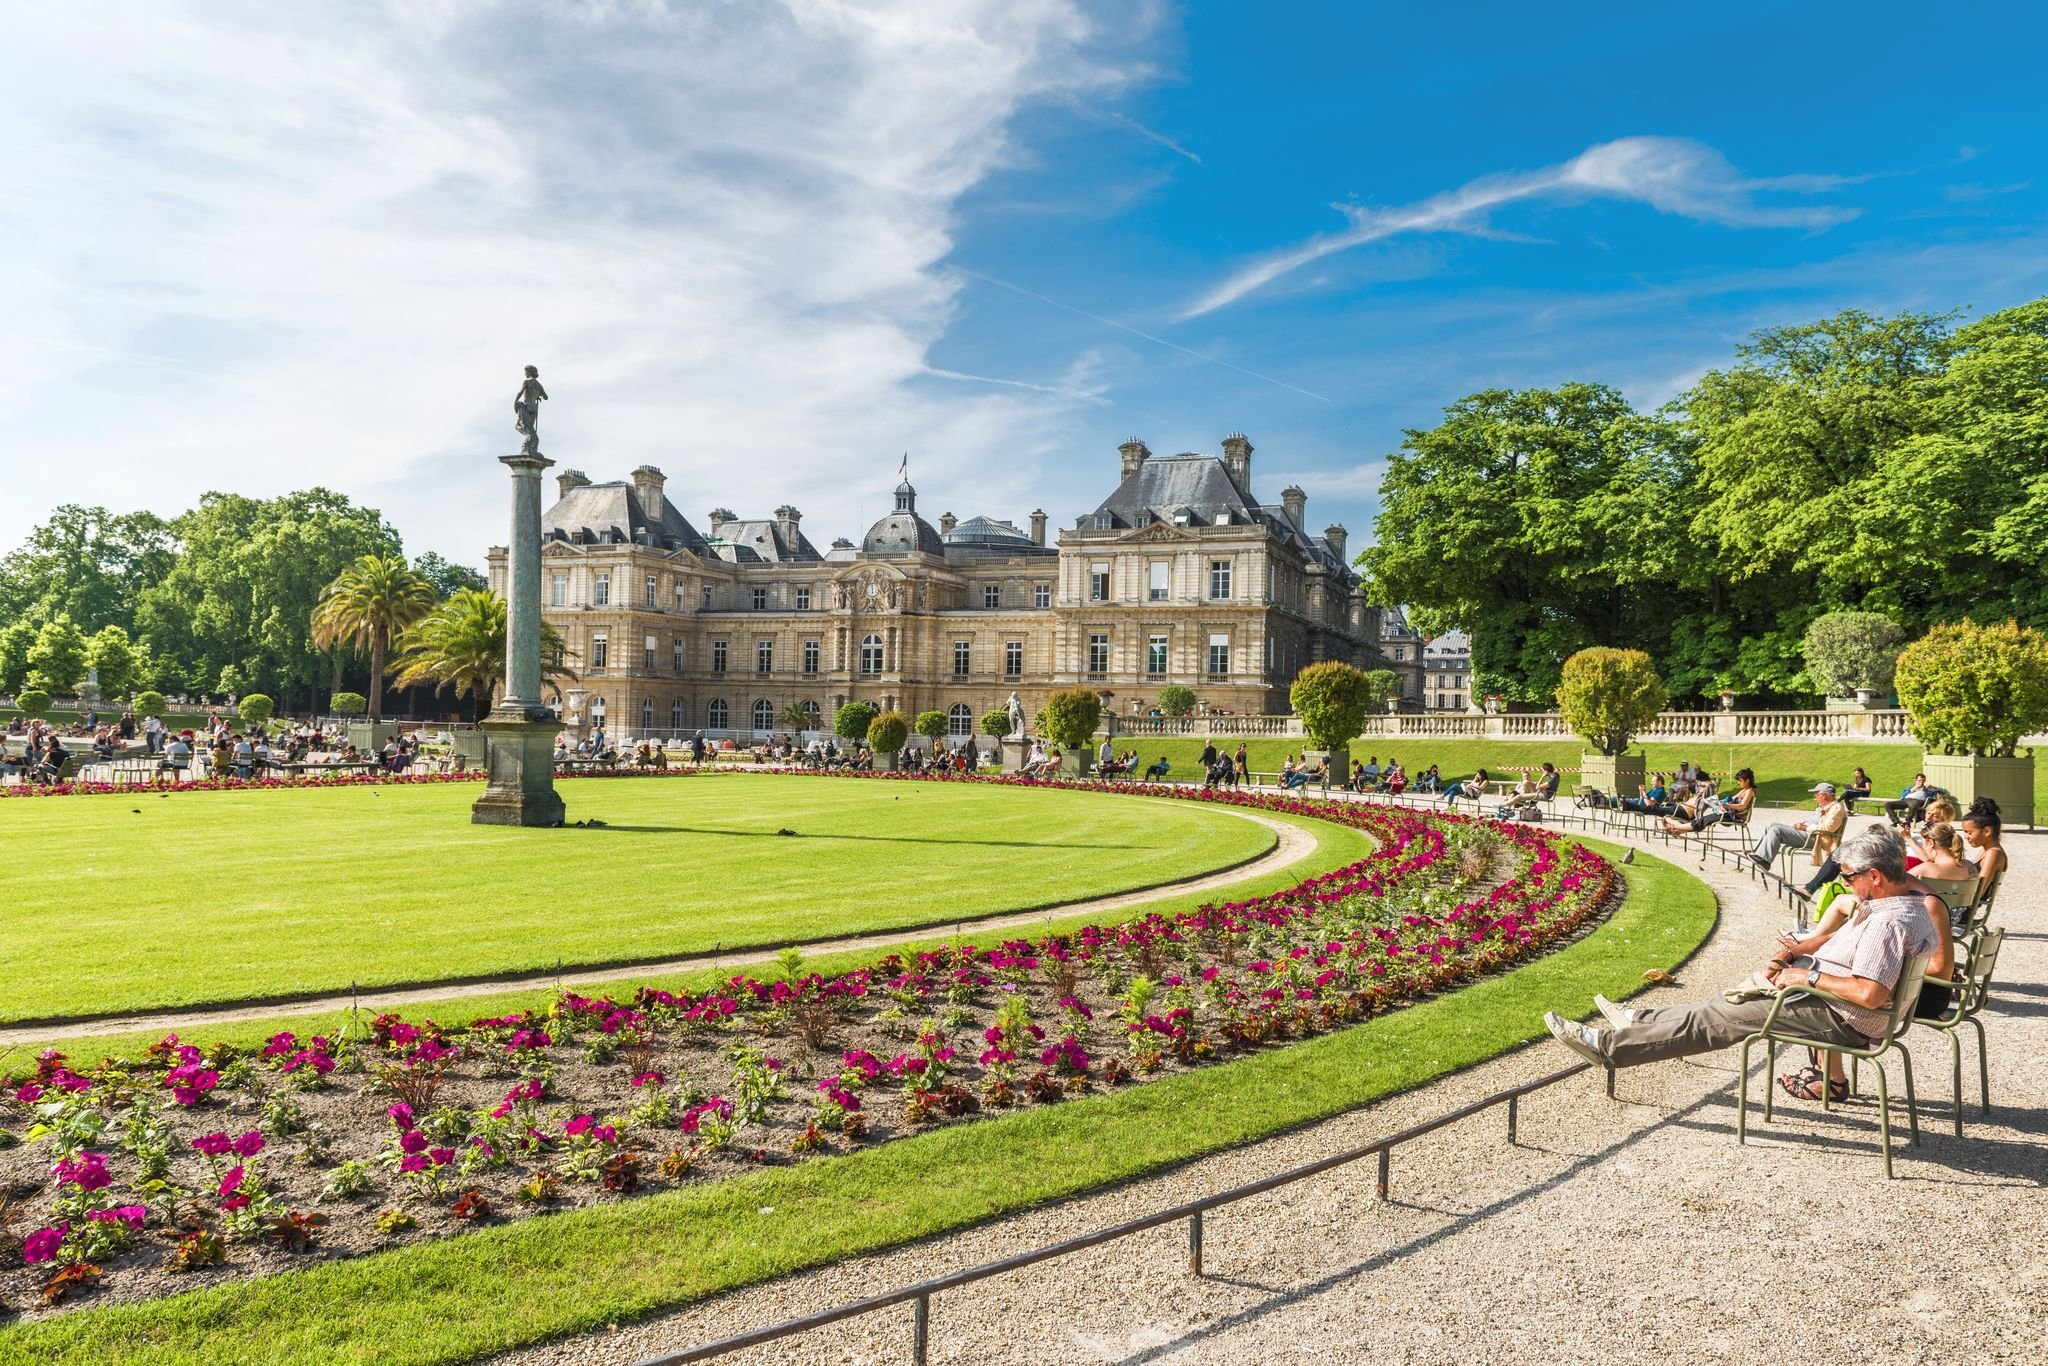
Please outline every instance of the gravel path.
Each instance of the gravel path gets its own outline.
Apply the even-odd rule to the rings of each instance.
[[[538,972],[488,980],[405,989],[364,989],[356,999],[344,994],[302,999],[269,1006],[206,1007],[99,1018],[79,1023],[12,1026],[0,1030],[0,1047],[131,1031],[188,1030],[233,1023],[294,1017],[345,1010],[355,1003],[370,1011],[397,1011],[423,1003],[495,994],[534,985],[580,986],[719,966],[735,968],[773,961],[780,946],[690,955],[663,961],[562,972]],[[1208,809],[1263,825],[1275,834],[1275,844],[1261,855],[1201,876],[1116,895],[957,922],[978,931],[1040,924],[1049,918],[1116,913],[1160,900],[1229,887],[1297,864],[1315,853],[1316,836],[1301,826],[1254,812],[1220,805]],[[885,949],[909,940],[944,934],[954,921],[802,943],[807,956]]]
[[[2006,837],[2019,876],[2002,892],[1998,922],[2011,929],[1986,1022],[1991,1042],[1994,1115],[1967,1109],[1965,1139],[1954,1139],[1945,1044],[1926,1030],[1913,1034],[1924,1143],[1907,1148],[1900,1107],[1895,1182],[1882,1180],[1872,1099],[1860,1098],[1830,1115],[1792,1101],[1743,1148],[1734,1143],[1734,1051],[1622,1072],[1614,1102],[1597,1075],[1584,1075],[1522,1102],[1519,1147],[1506,1143],[1504,1114],[1494,1109],[1393,1157],[1391,1203],[1374,1200],[1372,1163],[1359,1163],[1208,1216],[1205,1280],[1187,1277],[1183,1227],[1164,1228],[941,1296],[932,1307],[933,1362],[1210,1362],[1516,1360],[1582,1362],[1760,1355],[1778,1361],[2039,1360],[2048,1292],[2043,1094],[2048,1082],[2048,895],[2033,872],[2048,855],[2048,834]],[[743,1291],[653,1321],[498,1358],[528,1366],[634,1362],[1084,1232],[1323,1156],[1573,1061],[1547,1040],[1410,1094],[1156,1178]],[[1747,974],[1788,917],[1755,883],[1711,860],[1701,875],[1721,898],[1722,924],[1674,987],[1654,990],[1638,1002],[1691,1000]],[[734,1363],[908,1362],[910,1311],[907,1305],[727,1358]]]

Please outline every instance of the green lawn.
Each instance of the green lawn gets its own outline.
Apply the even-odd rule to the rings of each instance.
[[[779,1275],[911,1241],[1137,1177],[1298,1126],[1425,1083],[1543,1036],[1542,1010],[1586,1014],[1592,992],[1621,997],[1640,990],[1643,969],[1678,965],[1711,933],[1717,910],[1710,890],[1669,863],[1638,853],[1624,908],[1583,940],[1532,964],[1339,1033],[1108,1094],[948,1128],[839,1157],[557,1217],[538,1218],[379,1255],[131,1306],[116,1306],[0,1331],[0,1364],[116,1360],[162,1363],[451,1363],[655,1313]],[[1210,1242],[1256,1246],[1256,1217],[1220,1211],[1207,1223]],[[1430,1161],[1426,1145],[1394,1161],[1397,1184],[1404,1163]],[[1522,1102],[1527,1116],[1556,1101],[1540,1094]],[[1157,1249],[1133,1244],[1132,1256],[1157,1257]],[[1292,1198],[1319,1198],[1309,1185]]]
[[[603,819],[605,829],[519,830],[468,824],[474,784],[11,800],[0,804],[0,832],[11,851],[5,935],[0,937],[0,1021],[42,1019],[400,984],[641,961],[714,949],[802,942],[846,933],[927,926],[1180,880],[1255,857],[1274,845],[1272,831],[1236,815],[1181,803],[991,786],[764,776],[571,780],[563,788],[571,819]]]
[[[1871,773],[1878,796],[1894,796],[1911,782],[1923,758],[1918,746],[1893,744],[1736,743],[1689,742],[1641,745],[1651,771],[1673,771],[1681,760],[1691,759],[1719,777],[1745,765],[1756,772],[1764,805],[1797,806],[1809,804],[1808,788],[1822,779],[1845,785],[1858,764]],[[1370,739],[1353,740],[1350,751],[1357,760],[1398,758],[1413,776],[1434,761],[1447,778],[1467,776],[1484,765],[1497,777],[1507,766],[1535,767],[1546,761],[1575,770],[1585,749],[1578,741]],[[1163,754],[1173,763],[1172,778],[1199,781],[1198,757],[1203,739],[1120,739],[1119,748],[1137,746],[1147,764]],[[1300,752],[1304,739],[1247,740],[1249,764],[1254,771],[1277,771],[1285,755]],[[2035,809],[2048,811],[2048,763],[2037,767]],[[1217,740],[1218,747],[1234,750],[1238,740]]]

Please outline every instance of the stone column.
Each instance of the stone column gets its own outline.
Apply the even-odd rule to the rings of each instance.
[[[511,469],[513,482],[512,525],[507,557],[508,608],[506,692],[482,724],[487,740],[487,787],[472,809],[472,823],[543,827],[563,825],[566,809],[553,787],[552,740],[558,722],[541,701],[540,523],[541,517],[540,473],[555,462],[536,453],[499,457]]]

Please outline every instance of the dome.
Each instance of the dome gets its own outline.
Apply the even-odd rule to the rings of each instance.
[[[899,554],[914,551],[943,555],[945,546],[937,530],[912,511],[898,511],[885,516],[871,526],[863,539],[862,552],[870,554]]]
[[[977,516],[958,523],[951,531],[944,534],[943,539],[948,546],[974,545],[1030,547],[1035,545],[1026,531],[1011,524],[984,516]]]

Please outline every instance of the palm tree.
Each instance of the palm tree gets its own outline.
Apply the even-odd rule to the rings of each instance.
[[[342,571],[324,591],[312,618],[314,644],[324,649],[345,641],[367,649],[371,663],[371,685],[368,691],[370,721],[380,720],[386,655],[390,642],[432,610],[436,599],[431,584],[399,556],[364,555]]]
[[[507,655],[508,609],[505,597],[491,590],[460,589],[412,626],[401,639],[399,652],[393,662],[395,683],[401,686],[428,684],[451,691],[457,698],[476,697],[482,710],[488,711],[504,678]],[[575,674],[555,661],[567,658],[566,641],[558,629],[543,621],[541,648],[544,679],[575,679]]]

